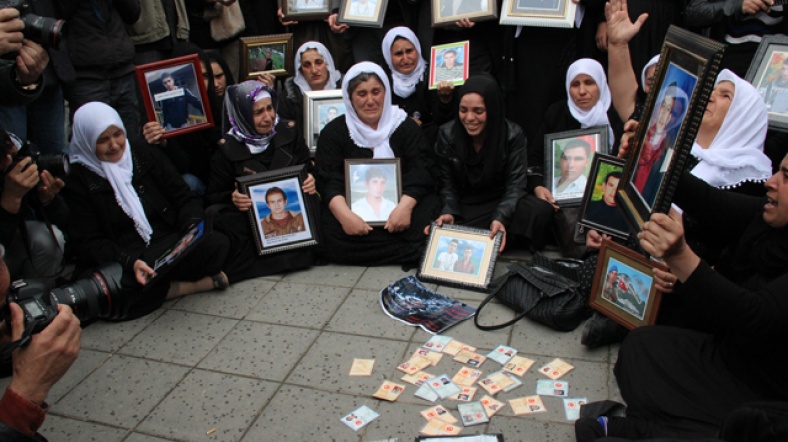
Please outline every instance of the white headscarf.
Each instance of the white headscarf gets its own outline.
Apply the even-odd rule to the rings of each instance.
[[[361,62],[352,66],[345,76],[342,83],[342,95],[346,110],[345,116],[347,125],[351,138],[358,147],[373,149],[373,158],[394,158],[394,154],[388,141],[391,135],[408,116],[399,106],[392,105],[390,85],[387,77],[381,67],[371,62]],[[351,95],[348,89],[349,82],[362,73],[374,73],[379,77],[385,88],[385,95],[382,114],[378,123],[377,129],[373,129],[360,120],[352,104]]]
[[[656,66],[658,63],[660,59],[660,54],[657,54],[649,60],[649,61],[643,68],[641,74],[641,87],[645,92],[646,82],[646,73],[648,69],[652,66]]]
[[[148,221],[137,193],[132,184],[133,166],[131,155],[131,149],[127,139],[124,151],[120,160],[114,163],[99,160],[96,154],[96,144],[100,135],[111,126],[116,126],[125,132],[125,128],[119,115],[112,107],[100,102],[91,102],[82,106],[75,112],[73,120],[72,137],[70,145],[70,158],[72,162],[81,164],[108,181],[112,188],[117,202],[121,208],[133,221],[137,232],[147,245],[149,244],[153,229]]]
[[[701,161],[690,173],[719,188],[734,187],[746,181],[765,182],[771,175],[772,167],[770,159],[762,152],[768,125],[768,118],[765,103],[756,89],[749,83],[725,68],[719,73],[715,85],[723,81],[731,81],[735,86],[734,96],[727,113],[716,135],[708,148],[704,150],[698,143],[693,144],[691,153]]]
[[[568,106],[573,117],[580,123],[582,128],[607,125],[609,129],[608,138],[609,149],[613,146],[615,139],[607,114],[607,112],[612,102],[611,95],[604,70],[601,64],[595,60],[586,58],[580,59],[571,64],[567,71],[565,84],[567,95]],[[599,90],[599,98],[594,107],[587,111],[580,109],[571,98],[570,91],[570,84],[579,74],[585,74],[593,78],[596,83]]]
[[[328,49],[321,43],[314,41],[310,41],[301,45],[298,49],[295,56],[294,64],[296,68],[295,73],[294,82],[303,91],[310,91],[312,90],[301,71],[302,63],[302,57],[303,53],[311,49],[316,50],[322,57],[327,66],[329,77],[323,90],[335,90],[337,82],[341,79],[342,75],[335,67],[334,61]]]
[[[383,40],[381,48],[383,56],[392,74],[393,86],[394,93],[399,97],[406,98],[413,94],[418,83],[423,80],[426,67],[426,61],[422,58],[420,43],[413,31],[406,27],[395,27],[388,31]],[[391,48],[396,39],[401,37],[407,39],[415,48],[418,54],[418,61],[415,70],[408,74],[402,74],[395,69],[392,63],[391,52]]]

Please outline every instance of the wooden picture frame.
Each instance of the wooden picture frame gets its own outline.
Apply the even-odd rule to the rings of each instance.
[[[491,239],[489,230],[457,225],[445,224],[439,228],[434,222],[431,226],[428,242],[417,276],[421,280],[434,282],[444,285],[448,285],[483,291],[487,290],[492,278],[503,235],[500,231]]]
[[[341,90],[337,89],[325,91],[304,91],[304,104],[303,108],[304,116],[304,138],[310,151],[310,155],[314,157],[317,148],[319,135],[325,125],[337,117],[345,114],[346,109]]]
[[[432,6],[431,24],[433,28],[449,26],[463,19],[470,19],[474,22],[498,19],[498,0],[431,0]]]
[[[544,171],[545,179],[545,186],[549,189],[558,205],[562,207],[578,206],[581,202],[591,168],[592,161],[596,153],[607,151],[608,143],[608,126],[597,126],[589,128],[546,134],[544,139],[545,159]],[[566,153],[567,147],[570,152]]]
[[[439,82],[445,80],[451,81],[456,86],[464,84],[469,75],[470,56],[469,49],[470,45],[468,40],[459,42],[435,46],[431,48],[429,71],[429,89],[436,89]]]
[[[382,28],[389,0],[341,0],[340,7],[337,19],[337,22],[347,24],[351,26],[356,26],[378,28]]]
[[[326,19],[331,13],[331,0],[279,0],[279,4],[282,10],[283,16],[282,21],[299,21],[322,20]]]
[[[260,255],[270,254],[318,244],[319,227],[317,223],[318,210],[316,196],[303,193],[302,187],[308,175],[305,166],[299,165],[237,178],[238,188],[240,192],[250,196],[252,200],[252,206],[248,212],[251,227]],[[272,221],[273,212],[284,211],[292,220],[286,227],[276,226]]]
[[[390,214],[399,202],[402,193],[401,167],[399,158],[392,159],[345,159],[346,195],[346,201],[352,212],[359,216],[370,226],[384,226],[388,220]],[[373,206],[378,206],[377,212]]]
[[[578,222],[580,233],[585,233],[586,229],[591,229],[624,240],[629,237],[629,226],[624,214],[615,201],[617,190],[626,162],[622,159],[613,156],[598,153],[594,157],[581,204]]]
[[[766,35],[762,40],[758,47],[752,62],[746,74],[745,79],[754,85],[766,103],[768,114],[769,128],[788,133],[788,36],[776,35]]]
[[[283,78],[294,74],[293,62],[293,33],[287,33],[262,36],[241,37],[240,54],[241,70],[240,77],[244,80],[256,79],[260,75],[264,73]]]
[[[575,18],[577,6],[573,0],[503,0],[500,22],[501,25],[529,26],[542,27],[573,28],[575,23]]]
[[[141,65],[135,68],[138,82],[149,122],[158,121],[165,130],[163,137],[167,138],[212,127],[214,126],[214,121],[202,76],[199,55],[194,54]]]
[[[656,282],[653,270],[654,267],[669,271],[664,264],[651,260],[632,250],[609,240],[603,240],[595,273],[588,305],[630,330],[642,326],[655,324],[662,295],[656,288]]]
[[[637,130],[630,142],[627,163],[617,192],[617,203],[624,211],[633,231],[639,232],[652,213],[668,213],[681,172],[688,166],[690,152],[718,73],[724,45],[720,43],[675,26],[670,26],[662,50],[653,85]]]

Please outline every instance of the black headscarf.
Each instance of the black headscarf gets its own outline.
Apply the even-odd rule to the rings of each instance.
[[[471,76],[460,89],[459,100],[468,93],[477,93],[482,96],[486,109],[487,117],[484,132],[484,143],[478,154],[474,149],[472,139],[465,129],[458,114],[455,116],[454,135],[456,140],[462,140],[462,147],[459,152],[461,159],[466,166],[468,170],[481,169],[481,173],[468,173],[468,180],[473,188],[479,188],[495,181],[500,167],[505,158],[506,124],[503,98],[497,83],[491,75],[484,73]]]

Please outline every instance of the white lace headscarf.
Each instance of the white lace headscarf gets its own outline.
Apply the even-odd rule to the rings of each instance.
[[[334,61],[328,49],[321,43],[314,41],[310,41],[301,45],[297,50],[294,61],[295,69],[294,83],[303,91],[310,91],[312,90],[301,71],[302,63],[302,56],[304,52],[313,49],[317,51],[322,57],[327,67],[329,77],[323,90],[332,90],[336,89],[336,85],[342,77],[341,73],[336,69]]]
[[[608,149],[611,149],[615,141],[614,135],[607,114],[607,112],[612,102],[611,94],[607,83],[607,79],[601,64],[595,60],[586,58],[580,59],[571,64],[567,71],[565,83],[568,106],[573,117],[580,123],[582,128],[606,125],[608,126]],[[586,111],[577,106],[571,98],[570,91],[570,87],[571,83],[577,76],[582,74],[589,75],[596,83],[599,90],[599,98],[596,104],[590,109]]]
[[[426,61],[422,58],[420,43],[413,31],[406,27],[396,27],[388,31],[382,42],[381,48],[383,56],[392,74],[393,90],[396,95],[403,98],[407,98],[414,93],[418,83],[423,80],[426,67]],[[402,74],[395,69],[392,62],[391,51],[391,47],[398,38],[405,38],[414,46],[418,54],[418,60],[416,68],[409,74]]]
[[[649,60],[649,61],[643,68],[641,72],[641,88],[645,91],[646,84],[647,80],[646,75],[648,69],[653,66],[657,65],[660,59],[660,54],[657,54]]]

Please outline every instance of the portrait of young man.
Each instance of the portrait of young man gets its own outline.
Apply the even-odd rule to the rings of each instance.
[[[559,160],[560,175],[554,178],[553,194],[557,196],[575,194],[584,192],[587,181],[587,177],[584,175],[586,168],[590,162],[592,153],[591,145],[586,140],[579,138],[575,138],[570,140],[565,144]]]
[[[186,88],[177,86],[174,78],[172,74],[166,72],[161,75],[160,80],[166,91],[155,95],[155,100],[160,103],[162,119],[161,123],[165,130],[170,130],[189,126],[189,108],[191,107],[195,115],[204,115],[202,101]]]
[[[373,166],[368,168],[365,173],[364,182],[367,191],[365,196],[355,201],[351,204],[351,210],[365,221],[370,222],[379,222],[386,221],[391,213],[396,207],[397,203],[384,197],[386,191],[387,181],[387,174],[382,168]]]
[[[287,203],[287,197],[284,191],[279,187],[274,186],[268,189],[265,195],[265,201],[271,213],[262,219],[261,224],[265,238],[270,238],[289,235],[306,231],[303,215],[296,211],[291,211],[286,209]]]

